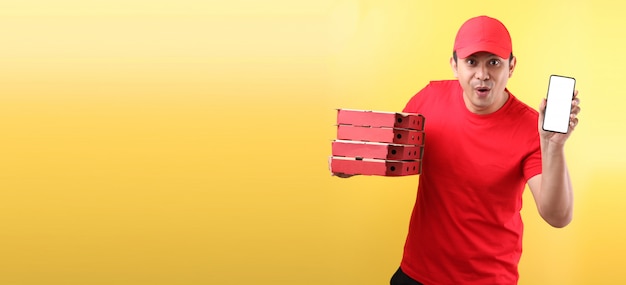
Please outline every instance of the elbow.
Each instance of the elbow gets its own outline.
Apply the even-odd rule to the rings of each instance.
[[[563,219],[556,221],[548,221],[548,222],[552,227],[557,228],[563,228],[570,224],[572,220],[571,217],[567,219]]]
[[[556,213],[549,215],[542,215],[545,221],[551,226],[555,228],[563,228],[570,224],[573,218],[572,215],[571,211],[569,211],[565,213]]]
[[[543,207],[539,208],[539,212],[541,217],[551,226],[555,228],[563,228],[570,224],[573,218],[573,211],[571,205],[566,207],[561,208],[549,207]]]
[[[567,201],[563,201],[559,203],[551,202],[553,203],[542,203],[538,205],[539,214],[549,225],[555,228],[563,228],[570,224],[573,219],[573,204],[571,198]]]

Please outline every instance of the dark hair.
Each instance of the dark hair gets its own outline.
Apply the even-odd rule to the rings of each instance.
[[[456,64],[458,58],[457,57],[456,51],[453,51],[453,58]],[[513,58],[513,54],[512,51],[509,57],[509,64],[511,64]]]

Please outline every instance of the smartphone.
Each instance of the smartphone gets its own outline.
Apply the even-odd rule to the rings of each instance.
[[[575,78],[557,75],[551,75],[550,77],[547,95],[547,103],[542,128],[546,131],[561,133],[567,133],[569,128],[570,116],[575,87]]]

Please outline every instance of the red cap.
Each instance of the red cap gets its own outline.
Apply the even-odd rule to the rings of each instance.
[[[496,55],[502,58],[509,58],[512,51],[512,46],[510,34],[504,25],[497,19],[486,16],[479,16],[467,20],[460,28],[456,36],[454,47],[458,58],[465,58],[477,52],[488,52]]]

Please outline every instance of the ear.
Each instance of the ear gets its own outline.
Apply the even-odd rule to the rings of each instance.
[[[458,78],[458,69],[457,63],[452,56],[451,58],[450,56],[450,65],[453,72],[455,78]]]
[[[511,59],[509,69],[509,76],[507,77],[511,78],[513,74],[514,70],[516,66],[516,58],[515,56]]]

